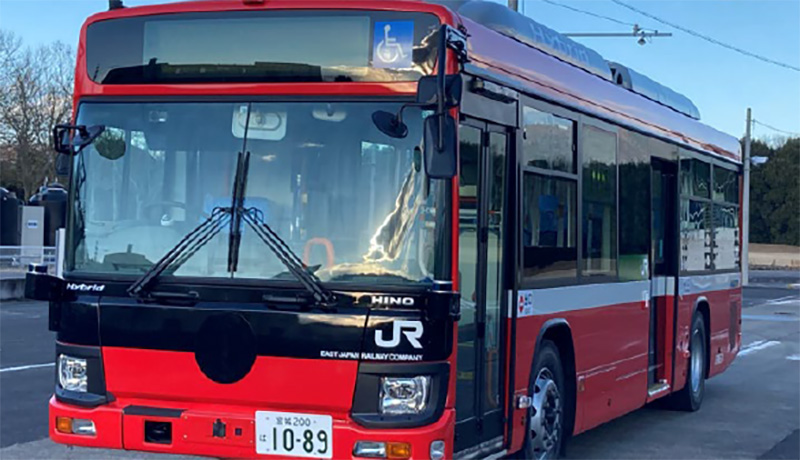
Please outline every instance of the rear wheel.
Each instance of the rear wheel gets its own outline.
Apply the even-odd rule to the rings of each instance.
[[[530,395],[532,399],[528,412],[526,438],[519,456],[528,459],[542,460],[558,458],[561,454],[564,440],[566,394],[564,386],[564,376],[559,353],[554,343],[545,339],[541,344],[532,367]]]
[[[698,410],[701,406],[704,395],[705,382],[707,363],[705,323],[703,315],[699,312],[695,312],[693,317],[689,348],[690,355],[688,365],[686,384],[683,389],[671,396],[669,402],[669,406],[673,409],[692,412]]]

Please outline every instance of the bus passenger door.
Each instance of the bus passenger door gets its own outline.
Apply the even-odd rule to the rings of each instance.
[[[459,248],[459,285],[461,296],[461,315],[458,330],[455,451],[459,452],[486,443],[502,442],[503,431],[504,401],[502,362],[504,350],[502,310],[504,287],[502,278],[505,213],[508,134],[503,128],[476,121],[463,121],[460,127]]]
[[[672,376],[672,352],[674,345],[675,298],[677,281],[677,168],[675,163],[653,158],[652,162],[651,191],[651,249],[652,271],[651,285],[652,299],[650,311],[649,351],[648,366],[648,399],[659,397],[670,388]]]

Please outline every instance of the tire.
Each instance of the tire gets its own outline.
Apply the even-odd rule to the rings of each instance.
[[[564,448],[566,419],[567,396],[564,383],[564,374],[558,349],[551,340],[542,340],[533,364],[529,387],[529,394],[533,397],[526,423],[526,437],[521,451],[517,453],[517,458],[542,460],[559,458]]]
[[[704,397],[707,362],[707,341],[704,317],[700,312],[695,312],[692,322],[689,349],[690,354],[687,365],[687,375],[684,387],[678,392],[669,397],[668,403],[669,409],[693,412],[700,409]]]

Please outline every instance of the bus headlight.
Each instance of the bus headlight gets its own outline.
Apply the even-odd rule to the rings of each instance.
[[[64,354],[60,354],[58,360],[58,373],[60,386],[65,390],[79,392],[87,392],[87,360],[79,358],[72,357]]]
[[[430,390],[430,376],[418,376],[414,377],[381,377],[380,401],[379,408],[381,414],[396,415],[418,414],[422,412],[426,407]]]

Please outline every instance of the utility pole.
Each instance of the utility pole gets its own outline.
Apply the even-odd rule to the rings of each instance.
[[[750,216],[750,189],[751,149],[751,135],[752,119],[751,108],[748,108],[746,118],[746,132],[744,142],[744,167],[743,190],[743,205],[742,240],[741,260],[742,276],[742,286],[749,285],[749,238]]]
[[[519,12],[519,0],[508,0],[508,6],[512,11]]]

